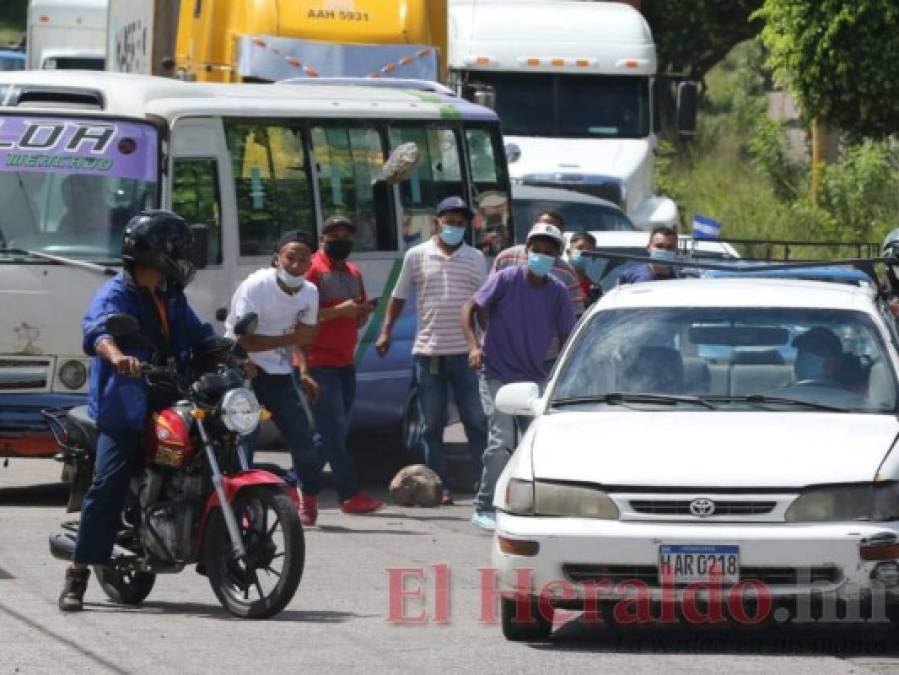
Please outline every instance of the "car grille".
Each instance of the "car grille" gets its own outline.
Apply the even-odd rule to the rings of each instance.
[[[0,359],[0,391],[24,391],[47,390],[51,371],[49,359]]]
[[[693,515],[689,508],[692,500],[630,500],[631,507],[636,513],[654,515],[681,515],[688,516]],[[777,501],[721,501],[715,500],[715,507],[714,516],[735,516],[762,515],[770,513],[776,507]]]
[[[835,583],[841,579],[842,575],[840,568],[832,566],[794,567],[756,567],[746,566],[740,568],[740,580],[756,580],[770,586],[797,585],[807,585],[813,583]],[[574,583],[599,582],[605,579],[614,584],[626,580],[635,580],[643,582],[649,587],[659,587],[658,567],[650,565],[564,564],[562,569],[566,579]]]

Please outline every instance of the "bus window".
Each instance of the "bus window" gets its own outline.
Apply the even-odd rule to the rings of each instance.
[[[317,240],[316,225],[311,188],[299,130],[284,123],[238,119],[225,119],[226,144],[231,155],[237,205],[241,255],[268,255],[283,231],[298,229],[304,231]]]
[[[402,227],[404,248],[408,248],[428,239],[432,235],[434,210],[438,202],[448,196],[455,195],[467,197],[462,180],[460,154],[456,134],[452,129],[429,126],[395,126],[390,128],[390,140],[391,150],[402,143],[413,142],[418,146],[420,157],[418,166],[409,179],[400,185],[400,191],[403,210]]]
[[[385,159],[379,133],[373,126],[329,124],[312,127],[311,135],[323,221],[335,214],[346,215],[356,226],[354,249],[358,251],[396,251],[396,231],[390,206],[393,190],[379,175]]]
[[[465,133],[474,192],[472,202],[477,208],[477,215],[474,223],[475,245],[487,255],[494,256],[512,244],[511,236],[509,196],[503,187],[507,184],[506,167],[497,161],[499,137],[488,129],[480,128],[468,128]]]
[[[221,245],[220,193],[218,178],[218,165],[216,159],[175,159],[172,198],[173,210],[190,224],[199,223],[207,225],[209,229],[207,247],[209,264],[222,264]]]

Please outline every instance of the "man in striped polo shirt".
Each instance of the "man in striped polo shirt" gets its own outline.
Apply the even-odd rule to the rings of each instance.
[[[481,459],[487,443],[487,420],[480,400],[478,375],[468,367],[468,347],[459,319],[462,307],[486,280],[486,262],[481,252],[465,243],[464,239],[474,214],[461,197],[447,197],[437,205],[435,221],[435,236],[407,251],[376,346],[379,355],[384,356],[390,348],[391,332],[411,291],[416,293],[417,329],[413,352],[415,373],[423,418],[423,440],[426,462],[439,476],[444,486],[443,504],[452,504],[451,483],[447,470],[443,435],[447,420],[447,397],[450,386],[467,436],[474,477],[481,475]]]

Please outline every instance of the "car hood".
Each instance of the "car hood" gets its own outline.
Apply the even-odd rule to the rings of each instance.
[[[719,412],[567,411],[542,416],[534,422],[531,451],[535,479],[589,482],[617,486],[738,487],[798,487],[815,484],[872,481],[899,432],[897,418],[887,415],[799,412]]]

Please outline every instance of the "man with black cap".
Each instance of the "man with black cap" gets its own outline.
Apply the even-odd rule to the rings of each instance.
[[[444,487],[442,503],[452,504],[451,484],[447,470],[443,439],[447,418],[447,399],[450,386],[467,436],[474,476],[481,476],[481,460],[487,441],[487,420],[480,401],[478,375],[468,367],[468,348],[459,320],[462,307],[478,289],[486,278],[486,262],[481,252],[464,242],[474,214],[462,197],[452,196],[444,199],[438,204],[434,221],[435,233],[433,237],[407,251],[376,345],[377,354],[384,356],[390,348],[392,330],[402,311],[406,299],[414,288],[416,295],[417,327],[413,351],[415,374],[423,419],[423,440],[426,463],[439,475]]]
[[[305,356],[300,356],[298,363],[303,384],[316,392],[312,406],[320,442],[321,460],[329,463],[341,509],[344,513],[361,514],[373,512],[383,507],[384,503],[360,492],[346,442],[349,426],[349,413],[355,397],[356,383],[354,356],[359,328],[365,324],[375,307],[367,300],[361,272],[348,258],[352,250],[356,227],[345,215],[335,215],[325,220],[320,240],[321,247],[312,257],[311,265],[305,276],[307,281],[317,287],[319,294],[319,329]]]
[[[314,525],[317,517],[317,496],[321,488],[321,463],[311,441],[308,421],[294,372],[294,352],[308,346],[315,336],[319,301],[317,288],[304,280],[315,246],[315,240],[303,231],[291,230],[281,236],[274,252],[271,267],[258,270],[246,278],[235,291],[226,323],[226,334],[234,338],[233,328],[240,318],[251,312],[258,314],[258,323],[254,334],[240,337],[239,341],[259,371],[253,381],[253,387],[259,402],[269,410],[274,422],[288,444],[301,488],[300,516],[304,525]],[[258,430],[243,445],[250,466]]]

